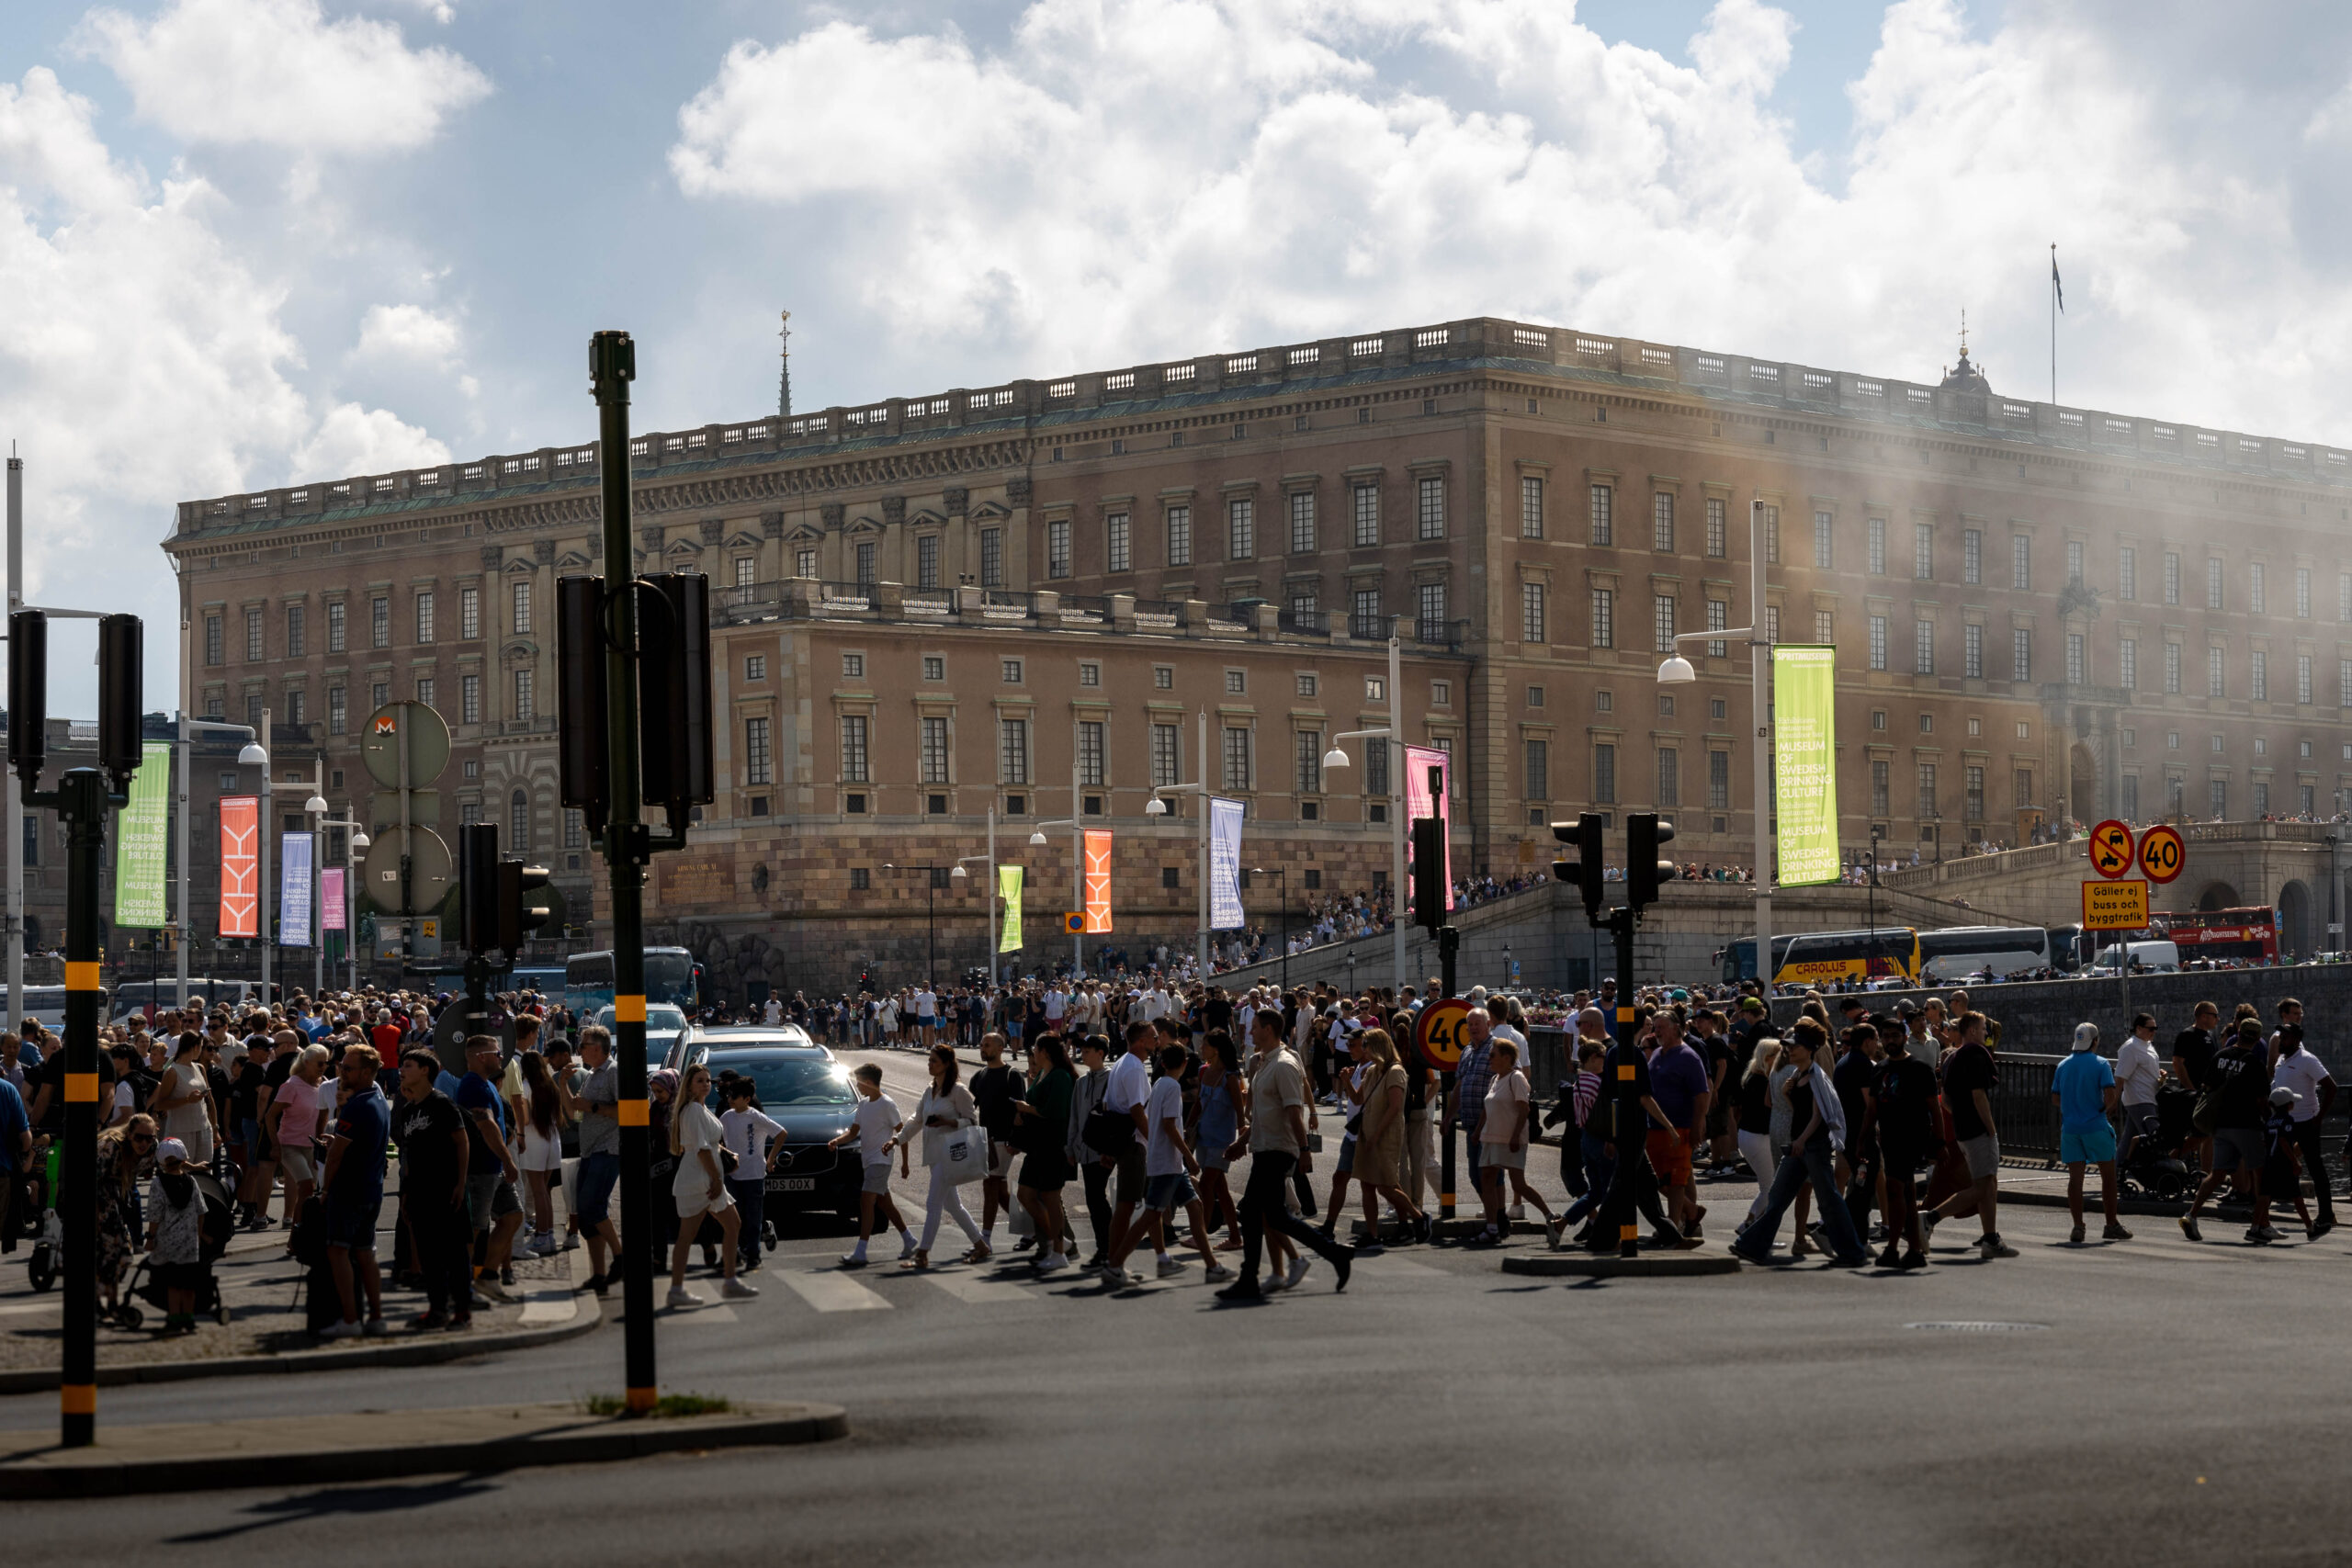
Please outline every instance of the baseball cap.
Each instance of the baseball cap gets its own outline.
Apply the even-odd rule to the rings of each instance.
[[[1905,1019],[1917,1015],[1921,1010],[1917,1003],[1907,998],[1903,998],[1895,1003],[1894,1010],[1897,1017]]]
[[[2294,1103],[2297,1098],[2295,1091],[2286,1085],[2274,1086],[2270,1093],[2271,1104],[2283,1106]]]
[[[178,1161],[185,1163],[187,1157],[187,1149],[183,1140],[175,1137],[168,1137],[162,1140],[157,1146],[155,1156],[159,1164]]]
[[[1740,1004],[1742,1010],[1765,1011],[1764,1004],[1761,998],[1752,996],[1742,998]]]

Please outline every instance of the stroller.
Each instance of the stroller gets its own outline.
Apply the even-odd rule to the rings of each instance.
[[[197,1313],[212,1314],[224,1327],[232,1318],[212,1268],[224,1252],[235,1227],[229,1191],[210,1171],[194,1168],[190,1172],[201,1207],[199,1256],[207,1273],[196,1303]],[[130,1298],[142,1300],[158,1312],[169,1311],[165,1289],[155,1278],[146,1257],[136,1263],[115,1314],[115,1322],[125,1330],[137,1330],[144,1321],[144,1315]]]
[[[58,1142],[53,1140],[38,1155],[18,1191],[19,1216],[29,1222],[26,1226],[33,1237],[28,1258],[28,1282],[35,1292],[47,1292],[60,1276],[63,1266],[63,1225],[57,1209],[58,1174],[62,1150]]]
[[[2166,1083],[2159,1087],[2155,1100],[2158,1127],[2154,1134],[2135,1140],[2120,1172],[2123,1194],[2168,1201],[2185,1201],[2197,1190],[2198,1173],[2183,1155],[2188,1142],[2194,1136],[2193,1119],[2197,1094],[2188,1088]]]

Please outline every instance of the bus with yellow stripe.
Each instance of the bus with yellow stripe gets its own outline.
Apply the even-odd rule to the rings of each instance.
[[[1920,969],[1920,940],[1917,928],[1887,926],[1871,929],[1776,935],[1772,940],[1775,985],[1828,985],[1850,982],[1898,980],[1917,983]],[[1756,942],[1753,937],[1731,943],[1719,953],[1723,981],[1730,985],[1757,978]]]

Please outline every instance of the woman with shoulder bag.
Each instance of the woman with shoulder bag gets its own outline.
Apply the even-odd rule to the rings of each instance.
[[[1357,1256],[1377,1255],[1382,1249],[1379,1205],[1384,1197],[1404,1219],[1419,1241],[1430,1240],[1430,1220],[1401,1186],[1406,1123],[1407,1072],[1386,1031],[1374,1028],[1360,1032],[1352,1043],[1368,1061],[1354,1169],[1362,1191],[1368,1236],[1357,1248]]]
[[[960,1198],[957,1186],[964,1172],[950,1159],[950,1139],[967,1140],[964,1159],[973,1169],[986,1170],[986,1135],[979,1130],[977,1107],[970,1093],[958,1082],[959,1066],[953,1045],[939,1045],[931,1052],[929,1065],[931,1082],[899,1137],[902,1179],[910,1175],[910,1142],[920,1128],[925,1165],[929,1173],[925,1224],[916,1252],[899,1265],[907,1270],[927,1270],[943,1213],[953,1217],[972,1245],[960,1261],[969,1264],[986,1263],[993,1254]]]

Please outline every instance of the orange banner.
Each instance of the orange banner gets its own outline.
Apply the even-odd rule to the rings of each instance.
[[[1111,893],[1112,874],[1113,834],[1110,830],[1087,830],[1082,837],[1085,861],[1084,887],[1084,929],[1088,934],[1107,933],[1113,931]]]
[[[221,871],[218,932],[222,938],[259,936],[258,865],[258,798],[254,796],[224,796],[220,800]]]

